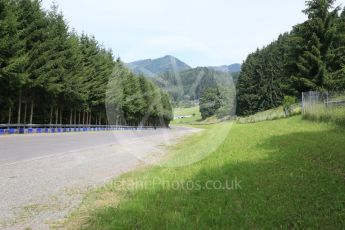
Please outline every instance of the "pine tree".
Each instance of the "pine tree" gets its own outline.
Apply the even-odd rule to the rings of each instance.
[[[26,77],[19,89],[18,110],[18,124],[21,120],[21,111],[22,97],[31,100],[23,102],[30,103],[30,101],[34,100],[35,96],[44,91],[46,86],[45,82],[43,80],[42,71],[46,61],[44,57],[44,51],[45,43],[48,33],[49,22],[45,13],[41,9],[40,1],[35,0],[19,0],[16,2],[19,27],[20,31],[19,36],[24,43],[24,51],[27,56],[26,62],[22,66],[22,70]]]
[[[25,122],[73,124],[107,124],[106,101],[118,108],[114,117],[116,124],[124,124],[139,125],[147,114],[147,118],[143,125],[158,125],[160,118],[168,125],[172,117],[172,111],[167,95],[159,90],[153,83],[147,80],[142,76],[136,76],[126,68],[119,58],[115,61],[111,50],[106,49],[96,41],[95,37],[84,35],[78,36],[74,31],[70,32],[62,14],[58,12],[58,8],[54,4],[50,11],[43,11],[39,0],[0,0],[0,122],[13,122],[13,117],[16,112],[18,123]]]
[[[219,88],[206,88],[202,93],[202,95],[200,99],[200,112],[203,119],[205,119],[212,116],[216,114],[217,110],[221,107],[220,93],[218,89]]]
[[[306,2],[307,8],[303,12],[307,14],[309,20],[298,26],[294,35],[299,37],[303,47],[300,51],[296,64],[297,68],[297,72],[292,77],[293,83],[298,91],[299,92],[314,90],[318,90],[321,91],[331,89],[330,74],[330,64],[329,59],[332,47],[337,30],[337,26],[336,22],[338,15],[339,7],[334,8],[335,0],[312,0]]]
[[[341,14],[337,21],[337,32],[333,42],[331,51],[329,57],[328,55],[328,60],[330,72],[330,90],[333,91],[340,91],[345,89],[345,9],[344,9]]]
[[[13,106],[15,100],[14,96],[18,91],[18,86],[22,85],[25,81],[25,77],[22,73],[20,67],[25,61],[25,56],[23,52],[23,44],[19,38],[18,31],[18,23],[17,18],[15,14],[15,7],[11,1],[7,0],[0,0],[0,108],[7,108],[9,112],[5,111],[0,111],[0,122],[5,121],[5,117],[7,117],[7,122],[10,123],[11,121]]]
[[[308,16],[308,20],[302,24],[296,25],[290,33],[280,36],[278,40],[248,56],[242,67],[237,86],[237,115],[249,115],[256,112],[276,107],[282,104],[284,96],[288,95],[300,97],[301,92],[313,90],[320,91],[345,90],[344,71],[345,57],[345,29],[344,12],[339,16],[340,7],[334,7],[335,0],[311,0],[306,2],[307,7],[304,11]]]

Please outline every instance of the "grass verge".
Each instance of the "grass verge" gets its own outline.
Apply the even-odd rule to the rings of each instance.
[[[333,123],[345,127],[345,107],[330,107],[328,108],[323,105],[315,106],[315,108],[311,111],[307,111],[303,116],[303,118],[308,120],[322,122]]]
[[[289,117],[285,114],[283,106],[280,106],[280,107],[264,111],[256,113],[256,114],[250,116],[244,117],[238,117],[237,119],[237,123],[240,124],[255,123],[265,121],[277,120],[278,119],[286,118]],[[301,113],[301,109],[299,105],[297,104],[295,104],[292,108],[292,114],[289,116],[293,116],[300,115]]]
[[[171,124],[173,125],[186,124],[190,124],[195,123],[201,120],[202,119],[201,114],[199,110],[199,106],[194,106],[196,107],[184,108],[175,108],[174,111],[174,116],[192,116],[190,117],[178,119],[173,120]]]
[[[75,229],[239,229],[341,229],[345,224],[345,130],[329,124],[307,122],[298,117],[243,125],[235,124],[220,146],[214,145],[209,136],[214,135],[212,139],[223,136],[213,133],[224,132],[221,127],[231,123],[204,126],[205,132],[189,138],[170,150],[170,157],[189,154],[191,144],[197,146],[206,142],[211,151],[216,146],[214,153],[198,163],[180,168],[151,167],[127,174],[106,186],[89,194],[78,211],[70,218],[67,227]],[[188,183],[196,186],[189,190]],[[233,186],[234,180],[240,186]]]

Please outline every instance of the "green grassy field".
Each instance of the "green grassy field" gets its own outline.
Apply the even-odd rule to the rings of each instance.
[[[266,229],[342,229],[345,225],[345,129],[328,124],[305,121],[299,116],[287,119],[250,124],[239,124],[223,123],[201,127],[206,130],[202,133],[190,137],[171,149],[166,160],[177,160],[182,156],[191,154],[201,146],[213,152],[210,156],[195,164],[179,168],[153,167],[141,169],[123,176],[107,186],[89,194],[78,211],[71,216],[67,225],[71,229]],[[238,181],[239,187],[225,186],[226,182]],[[208,182],[217,182],[217,186],[208,187]],[[201,186],[188,189],[188,184]],[[171,186],[176,182],[179,186]]]
[[[193,117],[173,120],[171,124],[173,125],[184,124],[190,124],[195,123],[201,120],[202,119],[201,114],[199,110],[199,106],[194,106],[196,107],[186,108],[175,108],[174,111],[174,116],[181,115],[187,116],[189,115]]]

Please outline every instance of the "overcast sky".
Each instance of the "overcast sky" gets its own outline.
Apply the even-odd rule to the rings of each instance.
[[[277,38],[279,34],[291,30],[292,26],[305,20],[306,16],[301,11],[305,8],[303,0],[163,0],[55,0],[70,26],[80,32],[95,35],[96,39],[112,50],[116,56],[120,56],[123,61],[129,62],[141,59],[156,58],[169,54],[177,57],[191,66],[201,66],[230,64],[243,61],[248,54]],[[43,7],[49,8],[53,0],[43,0]],[[338,0],[338,4],[345,3],[345,0]]]

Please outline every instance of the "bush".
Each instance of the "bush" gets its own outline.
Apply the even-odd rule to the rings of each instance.
[[[284,111],[286,116],[290,116],[291,115],[293,111],[292,112],[292,107],[296,102],[296,98],[291,96],[285,96],[284,98],[283,105]]]

